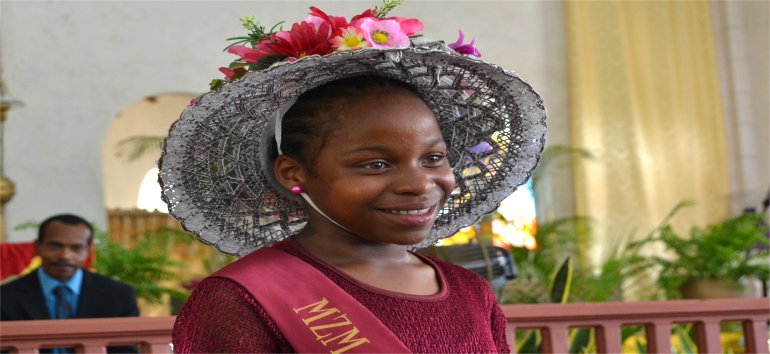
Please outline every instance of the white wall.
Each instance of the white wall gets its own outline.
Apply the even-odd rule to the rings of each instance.
[[[744,42],[747,50],[746,63],[749,73],[750,83],[748,89],[749,98],[747,103],[750,107],[749,115],[754,127],[752,131],[754,144],[749,150],[756,154],[754,160],[746,164],[747,173],[746,190],[747,194],[746,206],[757,206],[766,195],[770,186],[770,26],[770,2],[762,1],[745,1],[742,13],[742,19],[745,30]]]
[[[730,201],[733,214],[741,213],[746,207],[758,207],[768,192],[770,185],[770,64],[770,24],[768,16],[770,12],[770,3],[765,1],[741,1],[713,0],[712,4],[720,65],[720,75],[722,79],[725,113],[731,183],[731,192]]]
[[[221,76],[216,68],[226,65],[233,57],[223,52],[225,38],[244,34],[238,18],[254,13],[267,27],[283,19],[292,24],[304,18],[310,3],[302,1],[203,2],[61,1],[57,2],[7,1],[0,3],[0,38],[3,78],[12,96],[24,102],[25,106],[11,111],[5,125],[4,154],[4,174],[16,183],[17,194],[5,208],[7,225],[13,226],[28,220],[40,220],[54,213],[74,211],[104,227],[105,200],[101,158],[102,142],[112,121],[119,112],[146,96],[172,92],[203,92],[212,78]],[[484,59],[515,70],[542,94],[549,110],[549,143],[563,144],[567,143],[566,102],[562,4],[556,1],[413,1],[395,10],[394,15],[419,18],[426,24],[426,37],[454,41],[458,27],[476,38]],[[349,17],[379,2],[369,1],[314,1],[315,5],[329,13]],[[31,240],[34,233],[9,231],[9,241]]]

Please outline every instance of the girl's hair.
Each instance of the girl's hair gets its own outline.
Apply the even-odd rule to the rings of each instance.
[[[374,94],[385,96],[398,92],[405,92],[421,99],[420,94],[411,86],[398,80],[382,77],[370,75],[366,76],[357,76],[333,81],[310,90],[302,94],[282,118],[282,151],[288,156],[298,160],[312,171],[313,162],[324,145],[331,131],[331,127],[335,126],[338,120],[338,112],[347,102]],[[274,157],[278,153],[274,151]]]

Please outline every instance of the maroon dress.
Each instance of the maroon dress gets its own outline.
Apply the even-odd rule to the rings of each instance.
[[[471,353],[510,352],[505,339],[506,320],[488,283],[481,277],[461,267],[433,258],[419,255],[423,260],[434,267],[440,278],[441,292],[427,296],[403,294],[373,287],[357,281],[326,262],[316,258],[287,239],[273,246],[298,257],[322,272],[341,288],[366,307],[414,353]],[[199,352],[295,352],[270,317],[253,297],[237,283],[225,278],[207,278],[198,284],[178,316],[173,330],[172,339],[175,353]]]

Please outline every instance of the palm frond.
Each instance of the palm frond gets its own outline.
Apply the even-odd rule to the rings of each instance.
[[[115,156],[124,157],[128,161],[133,161],[145,155],[159,151],[162,143],[165,138],[164,136],[133,136],[123,139],[117,143],[117,147],[118,151]]]
[[[545,148],[541,156],[537,167],[532,176],[533,189],[541,179],[546,175],[548,175],[548,167],[552,164],[554,160],[562,157],[566,157],[570,159],[577,157],[584,159],[594,159],[595,157],[591,152],[585,149],[560,145],[556,145]]]

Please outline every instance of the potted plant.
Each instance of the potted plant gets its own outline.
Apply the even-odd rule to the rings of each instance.
[[[129,248],[113,241],[107,232],[99,229],[94,230],[96,260],[94,264],[94,269],[97,273],[117,279],[131,285],[135,290],[137,297],[141,298],[152,304],[161,304],[165,302],[165,295],[173,299],[184,299],[187,295],[178,289],[163,284],[162,282],[177,279],[177,270],[183,265],[173,260],[166,254],[165,249],[158,245],[168,242],[169,238],[177,239],[179,231],[162,229],[152,231],[141,237],[134,247]],[[186,242],[186,237],[180,237],[181,242]]]
[[[712,298],[736,296],[741,289],[740,280],[746,276],[767,282],[770,271],[768,260],[770,245],[768,230],[767,216],[763,213],[752,212],[743,214],[705,227],[691,227],[688,237],[676,233],[667,221],[652,234],[646,238],[635,243],[634,248],[646,245],[661,245],[664,252],[659,252],[639,260],[645,265],[659,270],[657,282],[668,299],[685,298]]]

